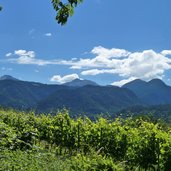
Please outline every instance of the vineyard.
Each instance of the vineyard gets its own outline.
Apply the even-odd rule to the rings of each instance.
[[[120,118],[114,119],[107,119],[100,117],[95,122],[86,117],[80,117],[73,119],[69,116],[68,111],[63,110],[55,115],[35,115],[34,112],[27,113],[11,110],[0,109],[0,170],[4,171],[8,170],[19,171],[76,171],[106,171],[166,171],[171,171],[171,130],[168,126],[155,122],[148,121],[148,119],[136,118],[129,118],[125,120]]]

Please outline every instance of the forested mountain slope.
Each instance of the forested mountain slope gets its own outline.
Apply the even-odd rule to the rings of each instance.
[[[127,88],[136,94],[139,99],[140,99],[143,104],[150,105],[166,104],[170,104],[171,102],[171,87],[165,84],[162,80],[158,79],[154,79],[148,82],[147,82],[140,80],[137,79],[124,85],[123,88]]]

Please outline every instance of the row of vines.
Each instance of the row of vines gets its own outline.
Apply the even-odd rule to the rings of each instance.
[[[63,161],[64,162],[69,161],[71,166],[68,170],[93,170],[155,170],[171,171],[171,129],[168,127],[163,127],[158,123],[153,123],[140,118],[135,119],[131,118],[124,120],[120,118],[113,120],[109,120],[101,117],[95,121],[91,121],[88,117],[80,117],[73,120],[65,110],[54,115],[35,115],[34,112],[28,113],[18,112],[11,110],[0,110],[0,169],[5,166],[1,166],[4,161],[8,162],[8,160],[4,157],[6,152],[9,156],[16,153],[23,155],[23,151],[28,157],[28,154],[35,154],[47,154],[51,156],[46,158],[53,158],[52,163],[55,161],[59,162]],[[15,166],[7,168],[6,166],[6,170],[15,170]],[[43,163],[46,160],[41,159]]]

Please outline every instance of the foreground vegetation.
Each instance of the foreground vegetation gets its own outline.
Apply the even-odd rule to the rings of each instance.
[[[95,171],[102,170],[115,171],[148,170],[158,170],[171,171],[171,129],[158,123],[151,122],[147,119],[137,118],[136,119],[130,118],[124,120],[120,118],[113,120],[108,120],[102,117],[93,122],[89,118],[85,117],[74,119],[70,118],[67,111],[63,111],[54,116],[48,115],[35,115],[33,112],[29,113],[18,112],[11,110],[6,110],[0,109],[0,170],[10,170],[37,171],[41,170],[58,171],[68,171],[72,170],[81,171]]]

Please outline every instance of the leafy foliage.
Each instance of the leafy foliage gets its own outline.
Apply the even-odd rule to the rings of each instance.
[[[66,24],[67,21],[69,17],[73,15],[74,11],[74,7],[75,7],[84,0],[67,0],[67,3],[62,2],[64,1],[58,0],[52,0],[52,3],[54,8],[57,12],[56,19],[58,23],[62,25]]]
[[[125,120],[120,118],[113,120],[106,119],[101,117],[95,121],[93,121],[86,117],[73,119],[70,118],[68,111],[64,110],[53,116],[51,115],[36,115],[32,112],[28,113],[18,112],[11,110],[0,110],[0,170],[55,170],[55,168],[60,168],[57,170],[83,170],[87,171],[92,170],[134,170],[138,168],[142,170],[163,170],[168,171],[171,167],[171,145],[170,136],[171,131],[170,127],[163,127],[159,122],[152,123],[146,119],[138,118],[135,119],[129,118]]]
[[[165,105],[160,105],[146,106],[142,106],[138,105],[126,108],[118,112],[117,112],[116,116],[118,116],[122,114],[122,117],[125,118],[128,116],[131,116],[138,117],[143,115],[144,117],[147,116],[149,116],[147,117],[152,119],[150,120],[155,120],[159,119],[162,120],[167,123],[171,123],[171,104],[167,104]]]
[[[53,6],[53,7],[57,13],[56,15],[56,19],[58,23],[59,24],[63,25],[66,24],[67,21],[69,17],[73,15],[74,11],[74,8],[80,3],[84,1],[82,0],[67,0],[67,2],[64,1],[66,0],[53,0],[51,1]],[[0,10],[1,12],[2,8],[0,5]]]

